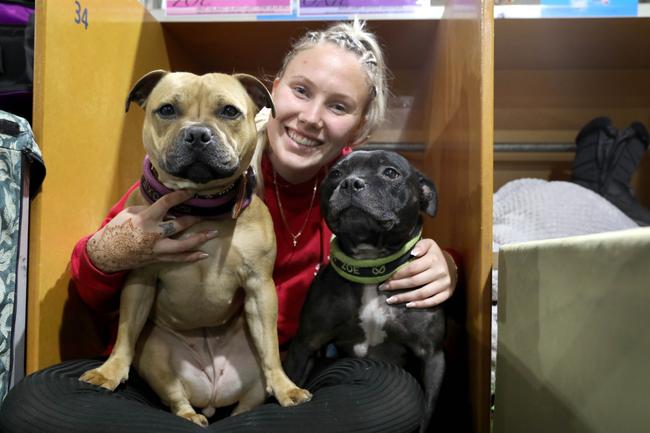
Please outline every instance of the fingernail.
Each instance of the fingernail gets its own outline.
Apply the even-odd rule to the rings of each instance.
[[[415,307],[415,303],[411,302],[409,302],[405,304],[405,307],[410,308]]]
[[[200,255],[199,253],[199,259],[204,259],[210,256],[208,255],[210,254],[205,253],[201,253]]]
[[[383,283],[378,286],[378,289],[382,291],[387,290],[389,286],[388,283]]]
[[[206,236],[211,239],[217,237],[218,235],[218,231],[216,230],[212,230],[214,231],[210,231],[206,232]]]
[[[389,297],[391,298],[387,298],[386,301],[388,304],[392,304],[396,302],[397,300],[393,297]]]
[[[416,257],[420,255],[420,251],[416,248],[415,248],[411,251],[410,255]]]

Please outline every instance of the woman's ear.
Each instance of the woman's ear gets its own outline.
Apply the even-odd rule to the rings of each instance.
[[[276,91],[278,86],[279,86],[280,80],[279,78],[275,78],[273,82],[271,92],[271,93],[273,97]]]

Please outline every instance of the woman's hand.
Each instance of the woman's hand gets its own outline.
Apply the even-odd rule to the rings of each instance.
[[[390,304],[406,303],[407,308],[423,308],[435,306],[445,301],[453,294],[457,280],[457,269],[452,257],[447,253],[441,250],[437,244],[431,239],[422,239],[416,244],[411,253],[415,257],[410,263],[399,270],[392,276],[390,280],[380,286],[380,290],[395,290],[414,289],[390,297],[386,300]]]
[[[152,263],[165,261],[176,262],[190,262],[205,259],[208,255],[198,249],[203,243],[217,236],[216,232],[199,232],[182,239],[170,239],[169,237],[179,233],[201,220],[193,216],[184,216],[172,219],[166,219],[169,209],[191,198],[191,193],[184,191],[176,191],[164,196],[150,206],[135,206],[126,208],[115,216],[112,220],[89,239],[86,248],[88,255],[95,266],[103,272],[115,272],[133,269]]]

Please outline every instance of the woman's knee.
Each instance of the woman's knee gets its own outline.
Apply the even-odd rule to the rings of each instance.
[[[318,397],[334,400],[348,401],[359,419],[367,419],[379,428],[384,422],[388,431],[410,431],[418,426],[424,405],[424,398],[422,388],[413,376],[403,369],[395,365],[366,359],[347,358],[339,360],[311,380],[307,387]]]

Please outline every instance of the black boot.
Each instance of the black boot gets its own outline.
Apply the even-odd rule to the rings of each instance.
[[[629,217],[642,226],[650,226],[650,210],[640,205],[634,196],[634,192],[630,186],[630,180],[648,146],[648,130],[639,122],[632,123],[629,127],[619,131],[611,125],[610,119],[605,117],[597,117],[584,126],[576,138],[576,154],[573,164],[572,181],[596,192],[616,206]]]

